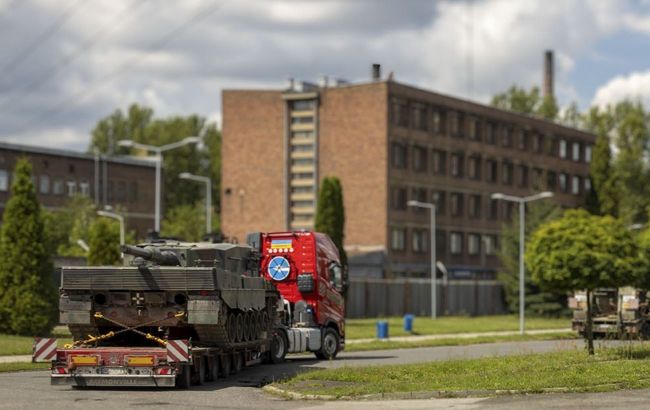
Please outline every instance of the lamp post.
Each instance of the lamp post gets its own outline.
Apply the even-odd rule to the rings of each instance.
[[[428,203],[412,200],[407,202],[407,206],[426,208],[430,210],[430,242],[431,248],[430,252],[431,258],[430,266],[431,272],[431,315],[432,319],[436,319],[437,315],[437,301],[436,292],[437,288],[436,267],[436,247],[435,236],[436,218],[435,220],[436,205],[432,203]]]
[[[492,199],[514,202],[519,204],[519,223],[520,227],[519,250],[519,305],[520,327],[520,334],[525,335],[524,324],[525,290],[524,260],[525,220],[525,207],[526,203],[541,199],[553,197],[553,192],[546,191],[534,195],[523,197],[519,197],[508,195],[501,193],[495,193],[491,195]]]
[[[192,174],[188,172],[184,172],[179,174],[179,178],[183,179],[196,181],[201,182],[206,184],[206,233],[209,234],[212,230],[211,216],[212,214],[211,183],[211,179],[208,177],[197,175]]]
[[[155,154],[156,167],[155,184],[155,231],[160,233],[160,222],[161,182],[162,153],[164,152],[190,144],[195,144],[200,142],[202,138],[195,136],[191,136],[183,139],[183,140],[161,146],[155,146],[139,143],[132,140],[122,140],[118,141],[118,145],[124,147],[131,147],[146,150]]]

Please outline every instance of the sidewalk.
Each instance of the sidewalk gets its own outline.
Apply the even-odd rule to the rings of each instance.
[[[468,333],[443,334],[427,335],[418,335],[391,337],[383,340],[394,342],[405,342],[447,339],[468,339],[481,337],[504,336],[512,336],[520,334],[518,330],[511,331],[498,331],[490,332]],[[526,331],[526,335],[537,335],[558,333],[571,332],[571,328],[562,328],[560,329],[553,329],[531,330]],[[381,339],[371,338],[367,338],[365,339],[346,339],[345,341],[346,345],[373,342]]]
[[[30,355],[10,355],[8,356],[0,356],[0,363],[6,363],[25,362],[31,362],[32,360],[32,356]]]

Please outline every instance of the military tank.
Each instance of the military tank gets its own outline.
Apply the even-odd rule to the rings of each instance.
[[[269,335],[277,320],[277,308],[280,295],[273,285],[259,274],[259,253],[251,246],[225,243],[192,243],[163,240],[135,245],[122,245],[121,250],[124,254],[124,266],[66,267],[61,269],[60,308],[60,322],[69,326],[75,345],[148,346],[159,344],[164,340],[185,339],[198,346],[226,347],[257,343]]]

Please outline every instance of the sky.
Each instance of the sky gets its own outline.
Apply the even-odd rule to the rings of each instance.
[[[392,72],[396,81],[488,104],[490,97],[514,84],[525,87],[542,86],[543,51],[550,49],[555,53],[555,92],[561,107],[576,102],[582,110],[594,104],[602,106],[627,98],[639,99],[650,106],[650,0],[524,0],[383,1],[379,0],[302,1],[238,0],[0,0],[0,140],[83,151],[88,147],[91,129],[102,118],[135,102],[153,108],[156,116],[199,114],[221,124],[221,90],[237,88],[283,88],[290,77],[316,83],[323,75],[355,82],[369,81],[371,63],[381,63],[384,75]]]

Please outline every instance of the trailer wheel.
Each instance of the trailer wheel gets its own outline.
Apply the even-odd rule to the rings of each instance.
[[[202,385],[205,383],[206,379],[206,367],[205,358],[203,357],[199,357],[196,363],[197,383],[198,385]]]
[[[232,374],[236,374],[240,372],[242,370],[243,366],[243,355],[240,353],[233,353],[232,358],[233,365],[232,366]]]
[[[236,315],[233,313],[229,313],[227,319],[227,323],[226,325],[228,338],[230,342],[236,342],[237,334],[237,330]]]
[[[243,315],[239,312],[236,316],[236,334],[237,332],[236,341],[240,342],[244,340],[244,322]]]
[[[219,376],[219,360],[217,354],[209,359],[209,371],[208,375],[210,381],[217,381],[217,380]]]
[[[274,334],[272,339],[269,354],[271,363],[278,364],[284,362],[287,353],[288,347],[288,343],[287,338],[283,330],[277,330]]]
[[[221,373],[220,373],[222,377],[228,377],[228,376],[231,372],[231,359],[230,355],[226,354],[220,357],[220,363]]]
[[[191,366],[188,364],[184,364],[180,367],[181,371],[176,377],[176,387],[180,389],[189,389],[191,385]]]
[[[334,359],[340,349],[340,340],[338,334],[335,329],[331,328],[326,328],[323,334],[322,345],[320,350],[315,353],[316,357],[323,360],[327,360]]]

